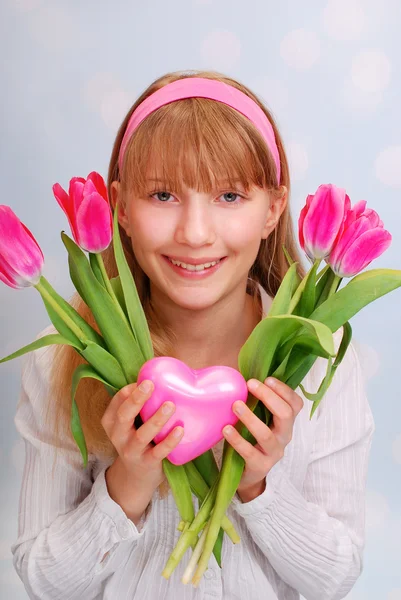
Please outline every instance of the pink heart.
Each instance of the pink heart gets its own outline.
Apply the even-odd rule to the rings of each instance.
[[[190,368],[180,360],[170,357],[156,357],[146,362],[140,370],[137,380],[138,384],[145,379],[154,382],[154,390],[149,400],[145,403],[140,412],[142,420],[146,422],[167,399],[176,405],[176,410],[154,439],[155,443],[161,442],[177,426],[184,426],[184,434],[180,442],[168,455],[168,459],[175,465],[182,465],[192,460],[208,450],[223,439],[222,428],[228,424],[235,425],[238,419],[232,410],[233,401],[240,400],[246,402],[248,394],[247,384],[240,372],[228,366],[214,366],[196,370]]]

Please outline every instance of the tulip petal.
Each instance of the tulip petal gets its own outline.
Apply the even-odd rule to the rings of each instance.
[[[106,186],[104,181],[101,175],[94,171],[88,175],[87,179],[92,181],[94,184],[99,194],[107,201],[108,201],[108,195]]]
[[[112,237],[112,219],[110,206],[98,192],[94,193],[84,198],[76,216],[77,224],[77,228],[79,232],[80,238],[78,245],[89,252],[98,253],[106,249],[110,244]]]
[[[344,218],[346,201],[346,194],[344,189],[329,184],[320,186],[315,194],[305,218],[303,225],[303,233],[308,255],[316,259],[320,258],[324,258],[329,254],[336,239]]]
[[[71,209],[71,203],[70,198],[66,191],[63,189],[59,183],[55,183],[52,187],[53,193],[58,203],[64,212],[68,215]]]
[[[349,247],[345,253],[341,261],[340,273],[337,273],[342,277],[350,277],[357,274],[369,265],[372,261],[378,257],[388,248],[391,243],[392,237],[390,233],[383,229],[376,228],[365,232],[359,237]]]
[[[39,281],[44,260],[42,251],[31,232],[26,227],[18,218],[9,206],[0,206],[0,257],[2,258],[1,267],[3,278],[8,280],[12,280],[17,287],[24,287],[35,284]]]
[[[18,274],[13,271],[7,263],[6,265],[4,258],[0,255],[0,280],[7,285],[15,289],[20,289],[27,286],[17,284],[17,281],[19,281]]]
[[[338,269],[338,265],[341,261],[345,253],[355,240],[365,232],[371,229],[370,222],[367,217],[361,216],[350,225],[342,234],[335,245],[333,252],[329,255],[328,262],[333,268],[333,270]]]

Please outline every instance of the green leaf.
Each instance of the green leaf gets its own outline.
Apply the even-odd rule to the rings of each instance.
[[[287,271],[275,296],[268,313],[267,317],[288,313],[292,296],[297,285],[297,269],[298,263],[293,263]]]
[[[43,275],[40,279],[42,286],[57,303],[64,312],[69,316],[85,335],[85,338],[103,347],[106,346],[105,342],[101,335],[87,323],[87,322],[63,297],[58,294]],[[70,329],[50,305],[44,300],[42,296],[46,309],[53,324],[59,332],[67,338],[73,343],[77,344],[78,338],[72,333]]]
[[[187,474],[185,469],[185,465],[176,465],[170,462],[167,457],[162,460],[163,469],[171,488],[172,493],[182,520],[188,522],[192,522],[195,516],[191,490]]]
[[[310,316],[308,315],[301,314],[300,310],[296,310],[300,302],[305,291],[305,288],[308,284],[308,293],[310,297],[311,293],[310,289],[312,282],[316,282],[316,271],[321,261],[315,261],[313,265],[299,284],[292,297],[289,307],[288,312],[292,314],[296,314],[300,316]]]
[[[341,363],[345,355],[351,341],[352,335],[352,330],[351,326],[348,322],[344,325],[342,338],[336,358],[333,365],[331,359],[329,359],[326,374],[319,387],[318,391],[313,394],[307,392],[300,383],[300,387],[305,397],[314,402],[313,403],[310,418],[311,419],[321,400],[330,386],[336,371],[336,370]]]
[[[282,245],[282,248],[286,259],[289,266],[290,267],[295,262],[291,257],[285,246],[286,245]]]
[[[82,355],[95,370],[116,389],[120,389],[128,384],[121,367],[115,357],[111,355],[108,351],[94,343],[89,341],[86,348],[80,352]]]
[[[133,331],[143,356],[146,361],[154,357],[154,352],[147,320],[137,290],[133,276],[125,257],[120,238],[118,222],[118,204],[114,212],[113,241],[114,253],[122,287],[129,319]]]
[[[311,314],[315,307],[316,278],[316,273],[321,261],[317,259],[299,286],[294,298],[300,290],[299,299],[292,312],[300,316],[307,317]]]
[[[76,282],[84,295],[84,299],[90,308],[103,335],[109,351],[118,361],[128,382],[136,381],[138,373],[144,361],[143,356],[131,330],[113,300],[105,289],[97,280],[93,273],[88,260],[82,251],[69,236],[62,232],[62,240],[68,251],[73,274]]]
[[[119,276],[118,276],[111,279],[110,278],[110,283],[114,291],[116,297],[121,307],[127,318],[128,320],[128,313],[126,305],[123,291],[120,278]]]
[[[192,460],[196,468],[208,485],[211,486],[215,478],[215,477],[219,475],[219,470],[215,458],[211,449],[197,457]]]
[[[311,319],[319,321],[328,326],[332,332],[336,331],[356,314],[365,306],[397,288],[401,286],[401,271],[386,269],[375,269],[363,273],[355,277],[344,287],[332,295],[319,306],[310,316]]]
[[[58,334],[49,334],[51,335],[44,336],[25,346],[17,351],[6,357],[0,359],[0,363],[6,362],[15,358],[17,358],[25,354],[43,347],[49,346],[55,344],[62,344],[69,345],[74,347],[78,350],[80,350],[80,346],[75,344],[68,339]]]
[[[112,386],[106,381],[89,365],[80,364],[75,370],[72,379],[72,387],[71,394],[72,402],[71,425],[71,431],[75,441],[81,453],[85,468],[87,465],[88,456],[86,443],[83,432],[80,420],[78,408],[75,400],[76,390],[82,378],[93,378],[103,383],[110,389]],[[116,388],[114,392],[115,394],[118,390]]]
[[[332,334],[328,328],[323,324],[314,320],[292,315],[278,315],[273,317],[267,316],[257,325],[240,350],[238,362],[240,371],[246,380],[253,378],[263,381],[269,375],[277,349],[290,336],[294,334],[302,328],[309,330],[316,338],[321,346],[330,356],[334,356],[334,346]]]

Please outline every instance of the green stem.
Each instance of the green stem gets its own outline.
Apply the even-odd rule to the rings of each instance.
[[[162,575],[164,578],[168,579],[176,568],[190,545],[197,541],[198,534],[206,524],[213,508],[217,492],[218,479],[216,479],[209,491],[198,512],[190,526],[187,530],[183,532],[171,554],[163,570]]]
[[[194,465],[192,461],[185,464],[185,465],[190,483],[195,494],[198,498],[200,503],[202,503],[208,493],[210,488]],[[225,514],[220,525],[227,534],[233,543],[239,543],[240,538],[233,524]],[[214,480],[216,477],[213,478],[213,482]]]
[[[326,297],[329,297],[334,294],[337,290],[343,278],[337,275],[334,275],[334,277],[328,292],[328,296]]]
[[[131,331],[131,326],[118,300],[113,288],[106,271],[103,259],[100,253],[93,254],[93,255],[98,265],[102,275],[105,287],[111,297],[115,303],[120,314],[127,324]]]
[[[83,332],[69,316],[59,305],[49,293],[45,288],[40,280],[36,285],[33,285],[52,307],[58,315],[76,336],[84,345],[85,343],[85,336]]]

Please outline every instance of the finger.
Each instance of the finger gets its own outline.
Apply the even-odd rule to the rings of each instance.
[[[277,379],[272,377],[268,377],[264,382],[268,387],[272,389],[290,405],[296,416],[300,413],[304,405],[302,397],[293,390],[286,384]]]
[[[133,393],[137,386],[137,383],[132,383],[127,385],[122,388],[113,396],[102,417],[101,422],[107,432],[107,427],[112,425],[115,419],[115,414],[123,402],[125,402],[129,396]]]
[[[136,453],[142,453],[146,447],[160,431],[171,417],[175,411],[175,403],[168,401],[163,404],[145,423],[138,428],[132,440],[131,445],[136,448]]]
[[[274,453],[277,443],[277,439],[271,430],[258,416],[254,414],[244,402],[238,401],[233,404],[233,411],[254,437],[264,453],[270,455]]]
[[[249,380],[248,386],[251,392],[256,398],[260,399],[272,414],[273,421],[270,427],[280,442],[286,446],[292,438],[292,433],[294,421],[296,415],[291,405],[284,399],[280,396],[270,387],[255,380]]]
[[[174,428],[166,438],[162,441],[149,450],[149,454],[151,458],[156,462],[160,461],[167,457],[170,452],[178,445],[182,438],[184,433],[184,428],[180,426]]]
[[[242,456],[247,464],[247,466],[253,470],[259,466],[260,462],[261,452],[254,448],[248,441],[243,438],[235,428],[230,425],[223,428],[222,433],[227,441],[232,445],[235,450]]]
[[[134,421],[145,403],[151,397],[154,387],[153,382],[142,381],[140,385],[135,388],[132,392],[120,405],[114,414],[114,421],[112,425],[112,436],[121,443],[125,441],[131,433],[135,430],[134,425]],[[150,389],[146,391],[144,383],[150,383]]]

